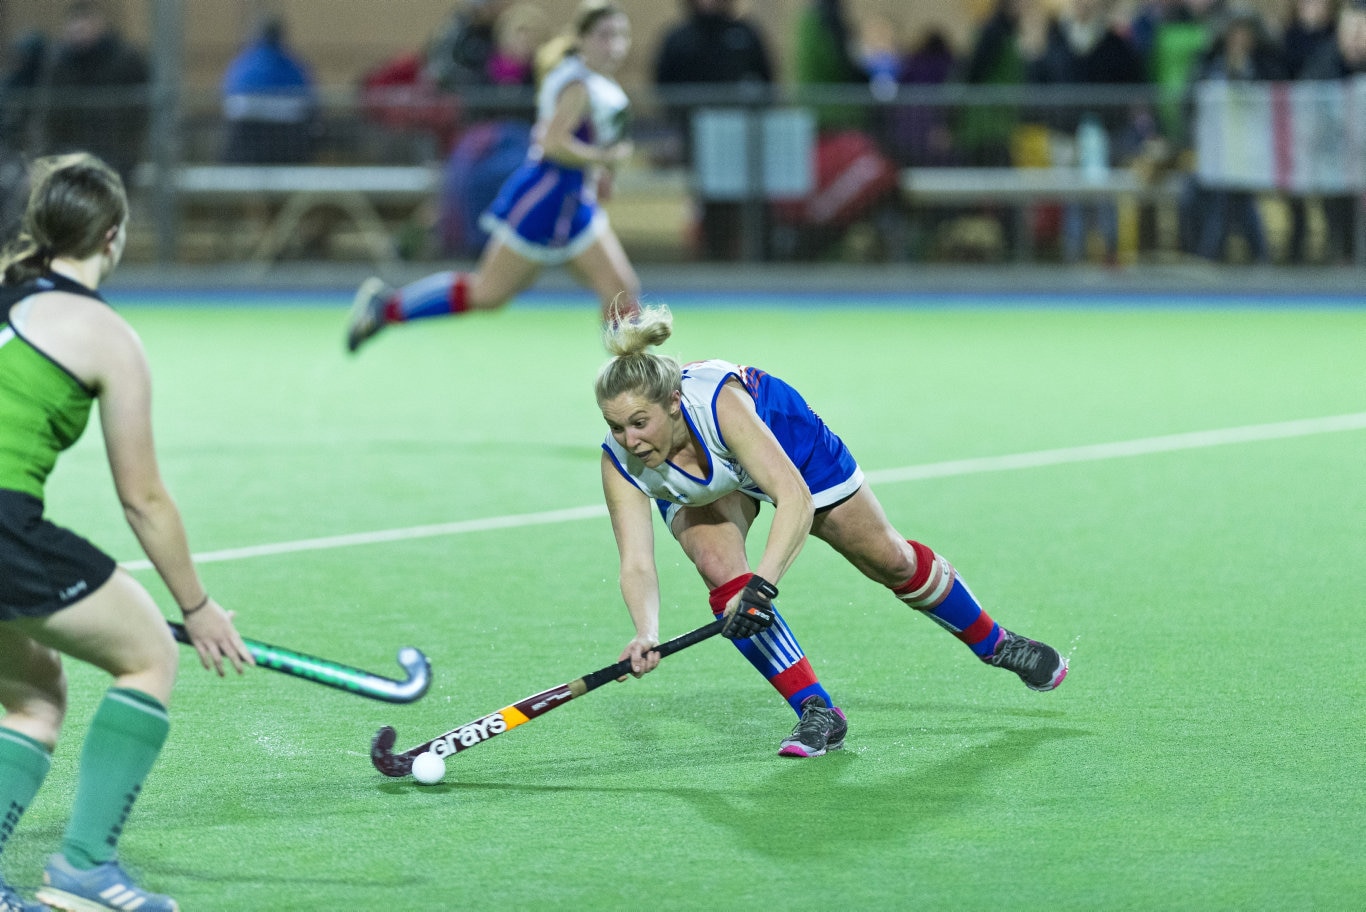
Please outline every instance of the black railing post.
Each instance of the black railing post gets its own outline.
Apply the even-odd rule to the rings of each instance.
[[[752,263],[766,259],[766,179],[764,159],[764,142],[763,115],[769,106],[769,99],[759,92],[748,92],[744,105],[746,156],[746,191],[742,207],[742,261]]]
[[[184,28],[181,0],[155,0],[152,4],[152,80],[150,96],[150,143],[154,179],[152,183],[152,203],[156,229],[156,260],[160,263],[171,263],[177,259],[179,230],[179,204],[175,178],[181,158],[180,110],[181,88],[184,76],[183,60]]]

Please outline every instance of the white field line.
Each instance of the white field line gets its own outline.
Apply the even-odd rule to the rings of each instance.
[[[320,550],[511,528],[559,523],[606,516],[606,506],[596,505],[568,509],[419,526],[308,539],[207,552],[194,555],[195,563],[222,562],[305,551]],[[119,565],[128,570],[151,569],[151,562],[144,559],[123,562]]]
[[[871,483],[892,483],[1085,462],[1366,429],[1366,411],[1336,416],[1151,437],[1125,441],[1046,450],[1000,456],[955,460],[865,472]],[[567,509],[307,539],[208,552],[194,555],[196,563],[225,562],[250,558],[513,528],[563,523],[606,516],[606,506],[595,505]],[[129,571],[151,569],[149,560],[122,561],[121,566]]]
[[[866,477],[873,482],[886,483],[1085,462],[1269,440],[1302,437],[1328,433],[1366,429],[1366,412],[1344,415],[1152,437],[1112,443],[1087,445],[1000,456],[950,461],[867,472]]]

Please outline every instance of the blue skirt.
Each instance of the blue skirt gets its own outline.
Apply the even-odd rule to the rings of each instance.
[[[756,368],[745,367],[744,380],[754,399],[756,410],[801,474],[813,496],[817,510],[827,508],[855,493],[863,481],[862,473],[849,449],[808,404],[797,390],[782,380]]]
[[[836,506],[855,494],[864,483],[864,475],[846,444],[824,422],[794,387],[758,368],[742,367],[742,379],[755,401],[756,411],[800,473],[811,493],[816,511],[821,512]],[[667,526],[684,505],[657,498],[656,504]],[[741,487],[740,492],[758,501],[772,501],[762,490]]]
[[[572,259],[589,247],[606,224],[605,216],[597,207],[595,189],[585,185],[586,171],[543,160],[525,162],[505,181],[498,195],[480,220],[480,226],[527,259],[544,264],[560,264]]]

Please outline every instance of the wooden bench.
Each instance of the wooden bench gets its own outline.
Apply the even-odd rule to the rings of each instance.
[[[1152,183],[1146,182],[1130,169],[1111,169],[1102,180],[1090,180],[1078,168],[960,167],[907,167],[900,171],[899,188],[902,200],[912,207],[939,206],[1002,206],[1011,209],[1016,256],[1024,261],[1034,258],[1033,233],[1030,222],[1031,206],[1042,203],[1081,202],[1125,202],[1175,204],[1180,196],[1184,175],[1171,173]],[[686,168],[648,169],[624,169],[615,187],[618,200],[633,194],[649,195],[664,192],[686,199],[693,193],[691,178]],[[899,240],[892,245],[900,249],[905,243]],[[895,230],[905,231],[904,224]]]
[[[912,167],[901,170],[900,187],[903,200],[913,206],[948,206],[1001,205],[1012,209],[1016,256],[1021,259],[1033,259],[1033,234],[1030,224],[1030,206],[1040,203],[1095,202],[1119,203],[1128,200],[1145,203],[1175,203],[1180,197],[1183,175],[1171,174],[1155,182],[1146,182],[1130,169],[1111,169],[1100,179],[1091,178],[1074,168],[950,167]]]
[[[395,245],[380,213],[380,207],[399,208],[409,212],[434,199],[440,187],[440,170],[434,166],[268,165],[183,165],[174,172],[173,190],[180,207],[192,205],[241,208],[259,206],[278,207],[253,249],[252,259],[262,264],[273,263],[282,254],[303,218],[312,210],[324,205],[339,208],[355,224],[377,264],[392,264],[396,259]],[[139,170],[136,182],[145,188],[155,186],[156,174],[150,167]]]
[[[266,206],[275,211],[253,248],[251,259],[265,266],[279,260],[306,214],[322,205],[339,208],[353,221],[373,259],[380,265],[393,265],[397,253],[380,208],[412,211],[437,198],[442,174],[436,165],[234,165],[196,164],[180,166],[174,173],[173,189],[180,206],[241,209]],[[1030,206],[1050,202],[1113,202],[1176,203],[1183,176],[1172,174],[1155,183],[1145,182],[1129,169],[1111,169],[1102,180],[1089,180],[1075,168],[1040,168],[910,167],[900,172],[900,194],[911,207],[997,205],[1012,209],[1015,250],[1021,259],[1033,258]],[[662,187],[676,194],[686,194],[689,180],[684,170],[625,169],[617,186],[618,197]],[[135,179],[143,189],[156,185],[155,170],[145,165]]]

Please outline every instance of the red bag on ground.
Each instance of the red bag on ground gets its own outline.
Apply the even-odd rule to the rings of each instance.
[[[856,221],[869,212],[882,198],[898,189],[899,177],[895,164],[882,153],[870,136],[856,129],[821,134],[813,151],[815,188],[812,193],[803,199],[777,203],[774,208],[780,219],[791,224],[825,227],[844,227]]]

